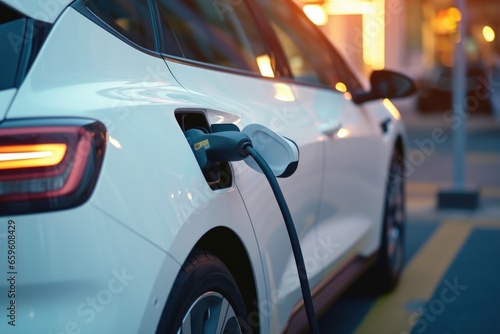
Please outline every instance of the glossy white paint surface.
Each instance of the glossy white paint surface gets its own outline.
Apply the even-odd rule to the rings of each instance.
[[[385,118],[379,118],[374,112],[377,102],[357,106],[343,94],[334,90],[318,89],[302,86],[296,86],[297,94],[305,109],[313,109],[317,111],[320,127],[334,126],[339,130],[332,134],[328,135],[326,141],[325,173],[318,221],[319,235],[323,237],[329,236],[339,244],[338,250],[331,258],[332,263],[338,262],[339,259],[346,256],[347,252],[368,255],[374,252],[378,246],[378,242],[370,244],[361,242],[368,234],[381,229],[382,213],[387,159],[392,147],[384,144],[382,131],[379,124]]]
[[[165,301],[165,292],[171,285],[175,276],[165,275],[165,266],[169,271],[177,271],[181,265],[165,252],[94,206],[90,204],[79,208],[55,213],[10,217],[16,224],[17,247],[16,314],[16,325],[14,333],[64,333],[70,328],[80,329],[82,333],[125,333],[154,332],[153,324],[143,324],[144,313],[157,319],[163,308],[157,305]],[[1,333],[12,333],[12,327],[2,320],[0,327]],[[8,288],[3,278],[0,287],[1,296],[7,296]],[[2,298],[0,304],[2,309],[6,310],[9,299]],[[161,288],[157,287],[157,277],[163,273]]]
[[[170,61],[142,53],[103,30],[70,8],[60,16],[10,108],[6,118],[83,117],[99,120],[106,125],[109,135],[103,167],[93,196],[82,207],[60,212],[11,217],[18,225],[23,245],[20,257],[30,260],[22,263],[19,289],[26,292],[19,297],[21,329],[25,332],[59,333],[75,323],[85,333],[153,333],[171,287],[181,265],[199,239],[213,228],[223,226],[233,231],[241,240],[249,255],[257,287],[263,333],[279,333],[301,296],[290,244],[280,212],[265,178],[242,162],[232,163],[235,184],[227,190],[211,191],[173,115],[178,108],[205,110],[209,123],[234,123],[241,129],[251,123],[259,123],[295,141],[300,149],[299,167],[293,177],[279,180],[296,224],[312,285],[343,265],[344,261],[357,254],[368,255],[379,246],[382,203],[388,162],[397,135],[403,131],[401,123],[394,118],[387,135],[381,132],[379,123],[391,115],[380,101],[357,107],[337,92],[214,70]],[[124,269],[134,278],[124,289],[110,295],[105,290],[118,291],[115,272]],[[87,298],[100,298],[107,303],[90,321],[90,311],[85,308]],[[0,92],[0,114],[7,106],[14,92]],[[6,281],[0,281],[0,294],[6,293]],[[68,40],[77,40],[78,44],[68,48]]]
[[[302,245],[304,254],[312,252],[315,245],[315,223],[319,198],[323,163],[323,141],[316,128],[315,114],[303,112],[295,98],[290,98],[288,102],[277,98],[277,91],[287,87],[292,95],[292,90],[283,83],[276,84],[273,80],[238,75],[169,62],[168,66],[182,85],[196,96],[200,96],[205,107],[222,110],[236,115],[241,119],[237,125],[242,128],[251,123],[259,123],[293,140],[300,146],[300,160],[298,168],[292,177],[280,181],[284,195],[290,207]],[[263,175],[254,171],[242,162],[234,164],[236,181],[255,229],[262,257],[267,274],[266,278],[268,298],[266,302],[272,332],[280,331],[294,305],[301,297],[297,278],[293,274],[289,279],[292,283],[283,280],[288,270],[294,267],[286,264],[293,258],[289,240],[281,214],[268,184]],[[274,301],[276,294],[283,295]],[[265,143],[252,143],[256,145],[265,145]]]
[[[65,117],[85,117],[99,120],[105,124],[109,132],[106,154],[98,183],[92,197],[83,207],[91,206],[105,215],[103,226],[109,221],[122,226],[124,232],[131,233],[165,255],[182,263],[201,236],[214,227],[224,225],[238,233],[250,254],[259,254],[252,227],[238,191],[234,188],[219,192],[211,192],[174,117],[174,109],[199,106],[195,99],[176,83],[162,59],[145,55],[107,33],[70,8],[59,20],[22,86],[8,114],[10,118]],[[146,297],[156,289],[163,294],[158,307],[162,309],[168,295],[169,283],[177,274],[178,266],[169,266],[162,275],[151,274],[151,282],[140,285]],[[83,224],[92,218],[83,212],[76,211],[61,218],[60,213],[46,214],[46,221],[63,224]],[[40,269],[47,260],[54,263],[70,261],[74,258],[72,252],[59,252],[47,257],[40,264]],[[145,305],[136,303],[133,299],[115,306],[136,312],[138,316],[146,313]],[[263,275],[260,257],[252,257],[256,280],[263,284]],[[125,332],[114,328],[115,319],[109,317],[109,324],[91,333]],[[99,268],[81,268],[88,270],[89,281],[108,273]],[[161,267],[161,260],[146,255],[140,260],[135,257],[130,261],[141,261]],[[73,299],[54,300],[54,307],[73,308]],[[79,39],[79,48],[64,48],[69,38]],[[104,241],[102,245],[111,252],[115,249],[115,256],[120,257],[120,249]],[[46,281],[61,281],[61,271],[55,271]],[[149,325],[158,323],[159,313],[148,314],[147,318],[156,316]],[[40,243],[44,242],[45,233],[32,236]],[[110,234],[106,233],[106,237],[119,240],[122,236],[118,233]],[[29,221],[29,217],[12,217],[12,219]],[[133,250],[138,242],[129,242],[129,248]],[[159,289],[153,284],[156,280],[163,285]],[[32,252],[39,251],[33,242]],[[58,51],[62,48],[67,49],[64,54]],[[29,306],[32,301],[22,300]],[[0,288],[5,288],[5,283],[1,282]]]

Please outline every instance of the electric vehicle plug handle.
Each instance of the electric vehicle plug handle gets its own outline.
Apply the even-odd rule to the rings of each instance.
[[[245,159],[248,155],[244,148],[248,145],[253,145],[249,137],[243,133],[231,131],[222,132],[209,134],[210,147],[207,152],[208,158],[212,161],[237,161]]]
[[[264,158],[276,177],[289,177],[295,172],[298,166],[299,158],[299,148],[297,144],[290,139],[282,136],[270,129],[260,124],[253,123],[246,126],[242,131],[244,133],[251,139],[253,144],[252,147]],[[254,159],[249,157],[245,159],[245,163],[257,172],[261,172],[261,171]]]
[[[208,134],[198,129],[190,129],[185,132],[185,135],[192,148],[198,162],[202,169],[216,161],[235,161],[242,160],[250,155],[255,161],[266,177],[275,195],[286,225],[290,240],[298,272],[305,307],[311,331],[314,334],[319,334],[319,331],[310,289],[304,260],[300,244],[288,206],[277,181],[273,171],[265,160],[258,151],[253,148],[251,139],[245,134],[237,131],[225,131]],[[258,131],[263,129],[272,135],[274,134],[271,130],[259,126]]]
[[[213,162],[232,161],[236,161],[243,160],[248,155],[245,151],[245,147],[252,144],[250,138],[246,135],[240,132],[232,131],[226,131],[208,134],[198,129],[190,129],[185,132],[185,135],[202,170],[208,168]]]

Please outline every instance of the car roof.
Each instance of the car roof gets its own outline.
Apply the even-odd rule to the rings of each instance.
[[[54,23],[57,18],[62,12],[73,0],[61,0],[45,1],[23,0],[0,0],[0,2],[7,5],[25,15],[33,18],[38,20],[50,23]]]

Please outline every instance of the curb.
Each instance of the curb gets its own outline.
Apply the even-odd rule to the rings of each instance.
[[[435,221],[439,220],[456,219],[493,220],[500,222],[500,188],[486,187],[480,190],[480,204],[479,208],[475,210],[459,209],[437,209],[437,194],[440,188],[440,184],[436,183],[418,182],[410,182],[407,182],[406,200],[408,220],[414,220]]]

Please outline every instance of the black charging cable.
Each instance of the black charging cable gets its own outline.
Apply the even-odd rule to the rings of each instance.
[[[274,174],[265,160],[249,143],[244,148],[244,150],[248,155],[252,157],[259,166],[266,177],[271,187],[283,216],[288,233],[298,272],[299,279],[306,312],[311,333],[314,334],[320,334],[316,317],[309,284],[307,276],[307,272],[299,240],[291,214],[278,182]]]
[[[185,132],[186,137],[191,146],[198,163],[202,170],[209,168],[213,162],[222,161],[237,161],[242,160],[248,156],[252,157],[260,168],[267,179],[275,196],[285,222],[295,260],[305,308],[311,333],[314,334],[320,334],[313,303],[305,264],[299,240],[291,214],[276,177],[264,158],[253,147],[250,138],[246,135],[238,131],[224,131],[213,133],[206,133],[198,129],[190,129]]]

